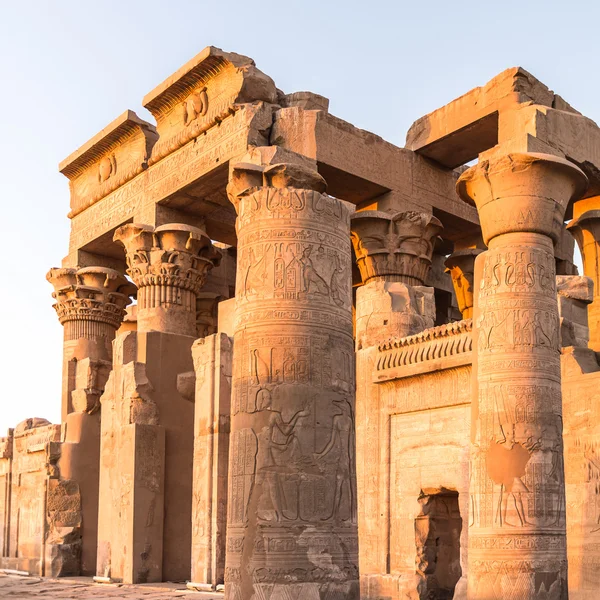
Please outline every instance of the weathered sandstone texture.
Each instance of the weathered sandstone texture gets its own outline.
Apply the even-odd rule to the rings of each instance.
[[[479,257],[480,283],[475,316],[477,326],[477,403],[473,404],[470,484],[472,523],[469,534],[468,594],[473,599],[505,598],[508,590],[517,597],[539,597],[544,594],[560,598],[568,598],[564,467],[562,431],[562,399],[560,377],[560,339],[553,241],[557,241],[567,203],[582,196],[587,186],[587,179],[581,170],[566,160],[543,154],[519,154],[515,153],[482,162],[462,174],[458,182],[459,192],[465,201],[477,203],[484,241],[489,249]]]
[[[237,212],[238,257],[232,391],[225,597],[230,599],[266,597],[317,598],[332,597],[359,598],[354,428],[354,397],[351,278],[350,213],[343,203],[325,194],[325,180],[315,171],[293,164],[277,164],[267,167],[241,164],[233,165],[233,175],[228,190]]]
[[[519,66],[416,120],[402,149],[333,115],[327,98],[309,91],[285,92],[247,56],[207,47],[142,99],[155,125],[127,110],[62,162],[59,169],[69,179],[71,234],[63,264],[47,273],[64,336],[60,426],[29,418],[0,438],[0,567],[44,576],[93,575],[102,583],[178,581],[193,591],[224,591],[227,600],[558,600],[597,600],[600,574],[600,128]],[[583,274],[577,272],[575,244],[583,257]]]

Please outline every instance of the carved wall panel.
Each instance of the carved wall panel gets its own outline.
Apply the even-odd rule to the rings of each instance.
[[[424,580],[417,567],[418,544],[415,535],[415,521],[421,510],[418,500],[421,495],[450,491],[457,494],[463,524],[460,542],[460,563],[454,562],[452,582],[466,573],[469,505],[469,448],[465,443],[470,431],[471,365],[439,370],[436,366],[428,373],[409,377],[392,379],[384,383],[373,383],[373,374],[377,359],[374,353],[368,370],[364,374],[370,383],[367,394],[357,398],[357,446],[359,450],[359,523],[361,587],[362,598],[377,600],[382,597],[399,600],[409,597],[419,598],[419,586]],[[357,364],[369,365],[369,349],[358,351]],[[356,377],[364,377],[360,367]]]

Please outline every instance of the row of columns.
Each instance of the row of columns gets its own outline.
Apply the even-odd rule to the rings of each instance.
[[[237,210],[238,255],[227,532],[226,598],[247,600],[279,590],[312,599],[330,593],[358,599],[358,546],[354,435],[354,349],[351,319],[351,237],[363,280],[357,304],[357,348],[369,345],[387,329],[397,335],[408,335],[434,324],[426,307],[434,301],[424,284],[441,224],[433,216],[416,213],[357,213],[351,221],[347,205],[325,194],[325,183],[317,173],[297,165],[260,166],[241,163],[233,167],[227,194]],[[488,252],[465,248],[445,261],[453,280],[463,318],[475,317],[477,359],[471,446],[471,528],[469,534],[469,597],[485,599],[508,597],[534,598],[540,589],[566,589],[566,562],[560,372],[553,244],[558,237],[567,203],[582,193],[586,180],[582,172],[567,161],[544,155],[517,154],[473,166],[460,177],[458,189],[462,198],[477,205]],[[196,301],[208,272],[219,259],[207,235],[199,229],[182,225],[148,226],[131,224],[118,229],[114,239],[126,249],[128,273],[138,288],[138,332],[157,331],[196,338]],[[65,327],[65,343],[85,338],[88,347],[110,345],[128,302],[127,280],[113,270],[98,269],[53,269],[48,276],[56,288],[57,311]],[[372,286],[385,288],[391,303],[401,300],[419,309],[398,312],[397,321],[360,326],[361,306]],[[580,218],[573,231],[586,231],[586,219]]]

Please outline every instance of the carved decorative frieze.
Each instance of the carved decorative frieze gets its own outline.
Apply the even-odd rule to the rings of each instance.
[[[563,455],[559,328],[553,243],[559,239],[566,205],[585,191],[586,178],[582,171],[568,161],[550,155],[517,153],[481,162],[464,172],[458,180],[457,188],[462,199],[477,206],[484,240],[489,246],[482,265],[475,320],[477,335],[477,395],[473,403],[471,457],[468,595],[474,600],[505,600],[508,588],[512,597],[526,600],[540,598],[542,593],[558,599],[567,598],[567,573],[564,461]]]
[[[474,265],[476,257],[483,251],[475,248],[456,251],[447,258],[445,262],[446,269],[445,272],[450,274],[452,281],[459,309],[464,319],[468,319],[472,318],[474,292],[473,288],[474,276]]]
[[[204,231],[195,227],[181,224],[166,224],[155,229],[150,226],[137,224],[127,224],[117,229],[113,239],[125,247],[129,275],[138,287],[138,329],[146,328],[186,334],[195,336],[196,306],[197,298],[209,272],[220,260],[221,254],[213,245]]]
[[[59,164],[59,171],[70,180],[71,198],[71,211],[68,215],[71,219],[144,171],[148,166],[148,161],[152,148],[158,137],[155,127],[137,116],[133,111],[127,110],[84,145]]]
[[[384,278],[388,281],[398,281],[411,285],[423,285],[431,267],[434,244],[443,227],[440,221],[430,214],[411,211],[396,213],[389,213],[378,211],[362,211],[354,214],[351,221],[351,237],[363,284],[374,278]]]
[[[379,345],[376,368],[374,375],[374,381],[382,381],[417,375],[415,368],[410,368],[418,365],[422,367],[418,373],[457,367],[471,362],[473,324],[471,318],[431,328],[417,334],[400,338],[390,339]]]
[[[207,47],[180,69],[143,98],[143,105],[155,117],[160,138],[153,150],[150,163],[151,165],[221,123],[239,110],[241,104],[259,102],[275,103],[277,99],[277,90],[272,79],[257,69],[253,60],[238,54],[225,52],[219,48]]]
[[[125,308],[131,302],[130,296],[136,288],[122,275],[113,269],[101,267],[89,267],[81,269],[71,268],[51,268],[47,275],[47,279],[55,288],[53,295],[57,302],[54,306],[61,324],[65,325],[65,339],[67,340],[105,335],[107,327],[117,330],[125,315]]]

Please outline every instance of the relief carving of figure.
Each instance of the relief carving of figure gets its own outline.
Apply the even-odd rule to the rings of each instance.
[[[322,519],[326,520],[333,518],[337,521],[340,517],[340,509],[343,508],[342,501],[345,494],[348,500],[349,518],[341,518],[342,521],[354,520],[355,511],[352,485],[351,481],[353,448],[353,434],[354,426],[351,407],[346,399],[333,401],[341,412],[333,417],[331,434],[328,442],[322,451],[314,454],[315,459],[319,460],[334,452],[337,457],[336,472],[336,486],[331,514]]]
[[[257,419],[257,430],[258,447],[255,479],[250,498],[250,504],[256,511],[260,519],[267,521],[293,520],[298,518],[298,498],[295,506],[289,508],[283,488],[284,481],[297,475],[296,465],[302,460],[302,453],[296,429],[300,419],[310,416],[310,411],[306,408],[295,413],[289,421],[284,420],[281,413],[272,408],[272,397],[271,392],[257,395],[258,406],[255,415]]]
[[[310,257],[312,251],[312,247],[308,245],[304,250],[300,259],[299,260],[302,266],[302,274],[304,291],[308,293],[315,292],[322,295],[329,295],[329,286],[316,270]]]
[[[500,494],[496,511],[495,519],[500,525],[517,526],[524,526],[528,523],[522,495],[527,494],[529,490],[523,481],[526,471],[526,466],[530,458],[529,450],[515,440],[515,428],[513,424],[507,439],[493,440],[489,447],[486,459],[488,474],[493,481],[500,486]],[[512,498],[516,513],[519,520],[519,524],[509,522],[507,518],[509,498]]]
[[[267,246],[260,257],[256,258],[253,247],[249,249],[249,262],[244,279],[244,286],[243,290],[245,295],[256,294],[263,286],[267,277],[266,266],[266,256],[269,248]]]
[[[331,277],[331,282],[330,287],[331,293],[331,297],[334,303],[340,307],[344,305],[345,287],[345,271],[341,266],[339,257],[336,253],[335,258],[335,267]]]

